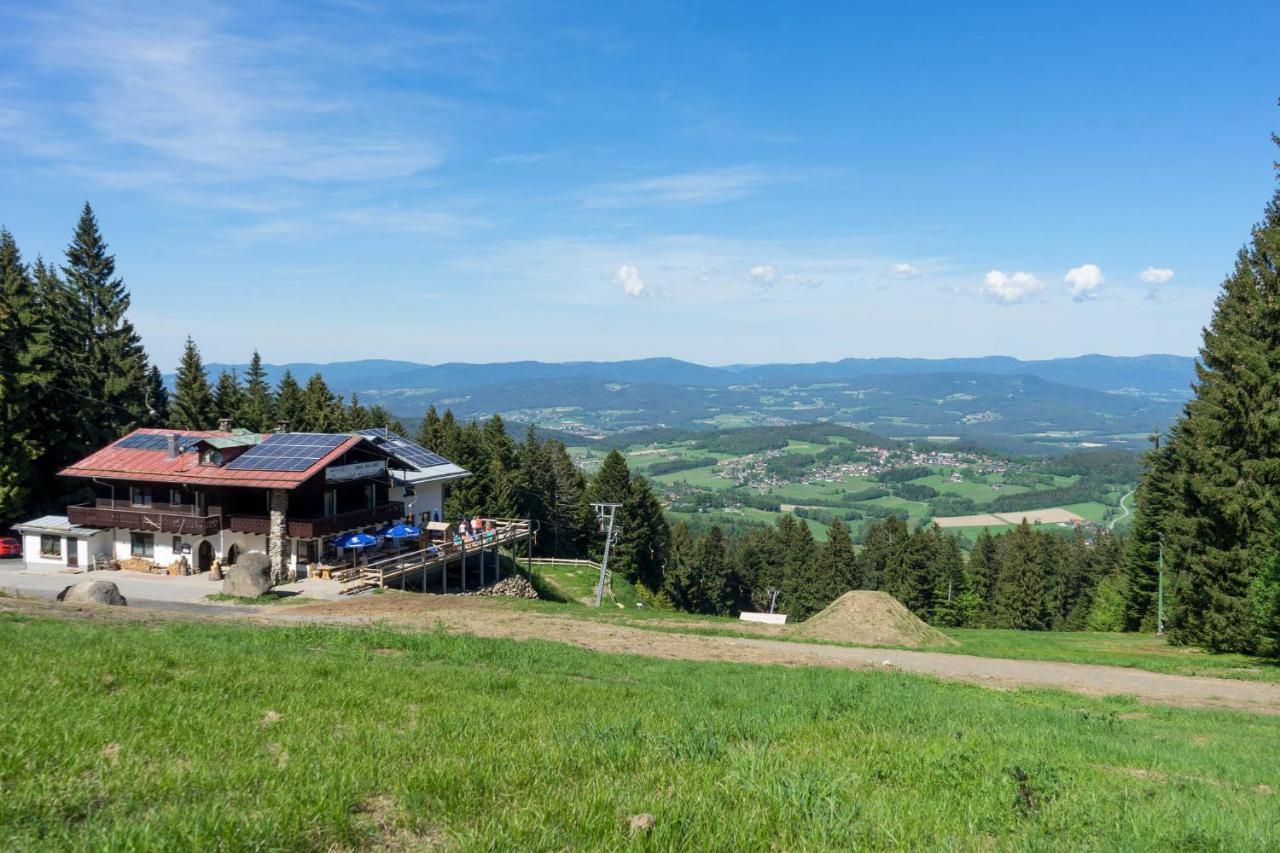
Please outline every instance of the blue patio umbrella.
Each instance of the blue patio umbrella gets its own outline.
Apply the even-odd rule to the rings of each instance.
[[[394,539],[415,538],[421,536],[422,530],[415,526],[401,523],[389,527],[379,532],[383,537]]]
[[[343,535],[335,539],[333,544],[337,547],[346,548],[362,548],[371,546],[377,543],[377,538],[369,534],[357,532]]]

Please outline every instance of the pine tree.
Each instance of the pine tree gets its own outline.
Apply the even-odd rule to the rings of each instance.
[[[497,458],[490,459],[488,476],[490,492],[487,498],[484,511],[486,516],[498,518],[514,518],[517,514],[517,508],[511,474],[505,469]]]
[[[550,526],[550,553],[557,557],[581,557],[588,553],[587,537],[596,532],[595,521],[587,499],[587,484],[580,469],[573,462],[564,445],[557,441],[548,441],[545,446],[550,465],[552,489],[548,502],[548,511]]]
[[[821,549],[821,556],[831,579],[829,592],[832,600],[848,591],[859,588],[857,558],[848,528],[841,519],[836,517],[828,527],[827,538]]]
[[[294,431],[319,433],[337,431],[344,419],[337,398],[332,394],[320,373],[316,372],[311,376],[302,392],[301,409],[297,425],[291,427]]]
[[[719,526],[713,524],[706,534],[700,538],[695,548],[692,560],[693,568],[692,572],[698,592],[696,598],[698,612],[720,615],[728,615],[732,609],[737,596],[723,532]]]
[[[1167,456],[1157,455],[1143,484],[1147,506],[1140,502],[1134,533],[1142,532],[1146,554],[1134,554],[1144,563],[1150,560],[1151,539],[1163,535],[1167,578],[1170,638],[1176,642],[1201,644],[1214,651],[1256,652],[1269,644],[1254,598],[1259,574],[1266,571],[1277,551],[1273,535],[1280,518],[1280,399],[1275,390],[1280,384],[1280,199],[1278,189],[1222,287],[1211,322],[1203,334],[1194,393],[1167,446]],[[1131,597],[1138,598],[1149,584],[1131,563]]]
[[[216,425],[217,411],[204,366],[198,348],[192,339],[188,337],[177,370],[174,386],[174,392],[170,401],[168,423],[171,428],[191,430],[210,430]]]
[[[148,411],[147,426],[161,427],[167,424],[169,416],[169,402],[170,396],[161,372],[158,366],[152,365],[148,374],[146,401],[149,407]]]
[[[866,529],[863,539],[863,549],[859,556],[858,574],[864,589],[881,590],[886,588],[886,578],[889,568],[889,562],[899,542],[906,539],[908,532],[904,523],[895,516],[889,516],[881,522],[873,523]]]
[[[817,548],[808,524],[801,520],[794,523],[783,535],[789,538],[784,559],[781,600],[790,619],[801,621],[823,609],[830,602],[828,578],[830,574],[820,562]]]
[[[245,375],[244,392],[237,418],[237,425],[254,432],[262,433],[271,430],[276,424],[275,402],[259,352],[254,350]]]
[[[962,552],[956,537],[939,535],[936,579],[933,594],[933,608],[929,621],[933,624],[950,627],[962,626],[976,617],[977,598],[973,595]]]
[[[669,545],[670,532],[661,503],[645,477],[629,478],[627,492],[617,513],[617,523],[621,525],[610,564],[630,582],[640,584],[653,593],[661,589],[663,572]]]
[[[694,558],[695,540],[687,524],[680,522],[671,527],[671,534],[668,561],[663,581],[663,590],[676,607],[687,612],[698,612],[700,605],[700,589],[694,573]]]
[[[381,405],[374,405],[367,410],[366,421],[369,425],[365,428],[383,428],[398,435],[407,436],[407,431],[402,423]]]
[[[989,529],[984,527],[977,537],[969,557],[969,574],[974,594],[980,599],[983,611],[989,613],[999,575],[1000,561],[997,538],[992,535]]]
[[[0,228],[0,531],[36,507],[44,491],[37,462],[47,448],[48,436],[41,421],[42,386],[51,381],[50,363],[53,343],[48,319],[41,310],[36,284],[23,262],[16,242],[8,231]]]
[[[940,535],[936,525],[898,538],[896,547],[886,567],[884,589],[922,619],[930,618],[934,602],[934,593],[938,586],[941,545]]]
[[[122,280],[115,275],[115,258],[109,254],[90,205],[86,203],[62,268],[66,291],[70,298],[64,320],[75,346],[69,365],[72,371],[66,378],[83,397],[79,408],[80,444],[85,449],[98,449],[147,419],[145,396],[149,363],[139,337],[127,316],[131,298]]]
[[[435,453],[442,453],[442,434],[441,421],[434,404],[428,406],[427,411],[418,429],[415,440],[419,445]]]
[[[631,476],[626,460],[617,449],[612,449],[606,456],[591,482],[590,495],[593,502],[622,503],[629,493]]]
[[[288,369],[286,369],[277,386],[275,405],[276,420],[285,422],[290,431],[300,431],[302,423],[305,417],[305,409],[306,403],[304,391]],[[277,424],[270,424],[273,429]]]
[[[44,378],[39,384],[28,386],[35,399],[42,449],[35,463],[39,488],[36,504],[46,510],[59,510],[87,495],[87,489],[57,475],[59,471],[91,450],[83,435],[80,421],[86,402],[79,395],[84,392],[78,374],[77,360],[84,348],[76,329],[64,321],[73,309],[73,298],[55,269],[38,256],[31,269],[31,276],[35,285],[40,321],[47,333],[48,348],[42,361]]]
[[[487,461],[484,449],[482,433],[478,423],[474,419],[457,431],[448,459],[471,472],[471,476],[454,481],[445,508],[449,518],[467,518],[485,512],[492,492]]]
[[[1047,627],[1045,603],[1045,580],[1037,538],[1025,518],[1020,525],[1003,537],[1000,570],[992,604],[992,624],[996,627],[1029,630],[1042,630]]]
[[[235,372],[223,370],[214,386],[213,393],[214,409],[219,420],[228,419],[236,426],[235,419],[243,407],[244,399],[242,390]]]
[[[490,460],[496,460],[505,472],[511,472],[517,465],[515,444],[508,433],[504,422],[500,415],[495,414],[485,422],[482,429],[482,436],[485,453]]]

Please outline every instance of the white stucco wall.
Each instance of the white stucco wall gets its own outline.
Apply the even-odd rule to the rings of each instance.
[[[74,547],[79,569],[87,569],[93,556],[110,550],[110,531],[101,531],[86,537],[71,537],[59,534],[42,534],[38,532],[26,532],[22,533],[23,545],[23,562],[28,569],[61,569],[67,566],[70,549]],[[59,535],[59,553],[57,557],[41,555],[41,535]]]
[[[413,514],[417,525],[424,522],[423,515],[429,520],[432,512],[438,512],[443,519],[443,483],[437,482],[420,483],[413,487],[415,493],[413,497],[406,497],[404,487],[394,485],[390,491],[390,500],[404,502],[406,514]]]

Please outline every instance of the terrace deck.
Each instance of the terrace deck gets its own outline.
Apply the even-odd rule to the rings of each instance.
[[[456,542],[454,537],[447,537],[446,541],[380,559],[358,568],[341,592],[348,594],[372,587],[386,588],[389,583],[399,582],[399,588],[405,589],[409,581],[420,579],[419,589],[427,591],[428,578],[440,572],[439,591],[447,593],[450,567],[456,563],[458,567],[458,587],[466,592],[468,560],[478,560],[480,586],[485,586],[486,566],[492,553],[493,581],[499,580],[501,572],[501,549],[510,548],[513,562],[518,560],[520,545],[524,546],[527,560],[531,560],[534,531],[529,521],[521,519],[497,519],[492,530],[469,541]]]

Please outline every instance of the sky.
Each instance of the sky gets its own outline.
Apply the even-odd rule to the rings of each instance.
[[[347,3],[7,3],[0,10],[0,218],[28,257],[60,258],[85,200],[91,202],[134,300],[130,314],[154,360],[170,371],[188,334],[210,361],[243,363],[255,347],[269,363],[389,358],[426,362],[680,357],[708,364],[828,360],[846,357],[1194,353],[1220,283],[1276,187],[1271,133],[1280,128],[1280,20],[1270,3],[494,3]]]

